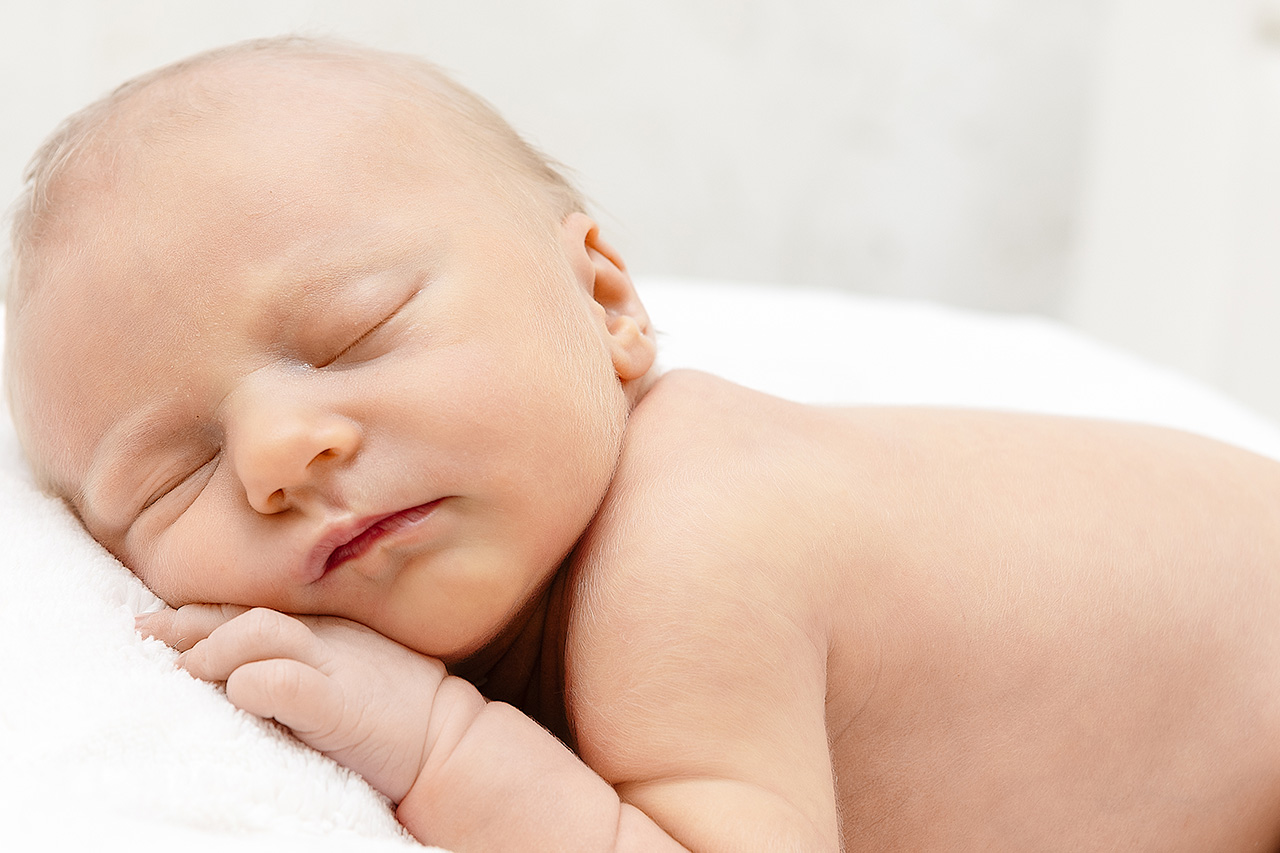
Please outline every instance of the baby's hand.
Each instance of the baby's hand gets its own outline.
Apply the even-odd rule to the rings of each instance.
[[[395,802],[399,802],[412,786],[428,754],[428,724],[437,692],[447,676],[443,663],[413,651],[360,624],[336,617],[290,616],[269,609],[195,604],[138,618],[139,630],[180,649],[179,665],[199,679],[226,683],[227,696],[234,705],[256,715],[275,719],[292,730],[299,739],[355,771]]]

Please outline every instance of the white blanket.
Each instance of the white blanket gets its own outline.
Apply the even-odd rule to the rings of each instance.
[[[0,425],[0,825],[0,850],[391,851],[410,846],[387,803],[360,780],[272,727],[233,709],[215,687],[195,681],[173,668],[173,652],[133,631],[133,615],[157,603],[141,584],[83,533],[61,504],[38,494],[23,466],[6,412]],[[931,403],[1111,417],[1180,426],[1280,458],[1280,430],[1205,388],[1082,339],[1058,325],[1041,320],[984,316],[923,304],[769,288],[652,280],[641,282],[666,366],[698,366],[760,389],[816,403]]]

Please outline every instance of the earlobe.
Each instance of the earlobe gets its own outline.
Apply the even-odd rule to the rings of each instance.
[[[656,359],[656,346],[648,317],[622,260],[614,248],[600,237],[597,224],[583,213],[575,212],[564,219],[563,231],[579,281],[591,297],[598,312],[602,317],[615,372],[624,383],[640,379],[649,373]]]

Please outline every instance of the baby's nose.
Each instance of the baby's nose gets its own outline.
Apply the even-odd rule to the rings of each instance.
[[[232,464],[244,488],[249,504],[260,513],[269,514],[296,507],[305,495],[315,496],[332,485],[333,472],[355,456],[361,441],[360,427],[347,416],[296,400],[276,400],[274,405],[241,405],[233,430],[228,428],[227,442]]]

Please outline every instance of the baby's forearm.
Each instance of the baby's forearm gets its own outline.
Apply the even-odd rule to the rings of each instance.
[[[468,685],[447,678],[432,710],[429,758],[411,789],[398,806],[397,817],[419,840],[458,851],[548,851],[569,849],[599,851],[681,851],[686,850],[641,811],[621,801],[615,790],[537,723],[506,703],[488,703]]]

